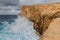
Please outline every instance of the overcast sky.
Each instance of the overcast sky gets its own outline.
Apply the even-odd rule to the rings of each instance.
[[[20,9],[22,5],[28,5],[37,4],[41,4],[53,2],[60,2],[60,0],[0,0],[0,6],[10,6],[8,5],[13,6],[18,6]],[[0,14],[1,14],[1,13],[0,12]]]
[[[55,2],[60,2],[60,0],[0,0],[0,5],[18,5],[29,4],[37,4],[44,3]]]
[[[41,4],[53,2],[60,2],[60,0],[20,0],[21,4],[29,4],[27,5],[32,4]]]

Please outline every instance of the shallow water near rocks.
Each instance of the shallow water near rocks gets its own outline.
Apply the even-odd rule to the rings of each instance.
[[[4,15],[2,16],[1,14],[0,16],[0,40],[38,40],[39,38],[37,34],[36,36],[36,33],[34,32],[36,32],[33,28],[33,23],[31,22],[27,19],[21,16],[15,15],[9,15],[11,16],[7,15],[8,16]]]

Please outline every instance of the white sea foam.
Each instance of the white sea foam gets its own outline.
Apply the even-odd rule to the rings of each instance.
[[[21,40],[38,40],[38,36],[35,34],[35,30],[33,28],[33,23],[26,19],[26,18],[19,16],[17,20],[16,18],[16,24],[13,26],[12,31],[15,33],[21,33],[22,34],[21,38],[25,37],[23,38],[26,38]]]
[[[21,16],[17,16],[19,17],[14,21],[17,21],[11,24],[3,24],[8,27],[4,27],[6,28],[3,30],[2,31],[0,34],[0,39],[3,40],[38,40],[40,38],[35,34],[35,30],[33,28],[33,22],[31,22],[27,19]],[[5,23],[5,22],[4,21],[4,23]]]

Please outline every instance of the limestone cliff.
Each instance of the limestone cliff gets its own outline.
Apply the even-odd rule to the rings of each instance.
[[[22,7],[22,12],[23,16],[24,16],[33,22],[34,22],[34,28],[37,32],[37,34],[44,35],[42,38],[44,40],[44,37],[47,36],[43,34],[45,34],[49,31],[46,31],[50,28],[50,25],[51,23],[52,25],[53,19],[60,18],[60,3],[52,3],[50,4],[45,4],[33,5],[27,5]],[[51,25],[52,28],[53,27],[55,26],[53,26]],[[56,30],[54,28],[52,29],[54,30]],[[46,40],[50,40],[49,38]],[[50,39],[52,40],[54,39]],[[59,23],[60,23],[60,22],[59,21]],[[50,36],[50,35],[49,34],[49,36]],[[57,35],[57,37],[58,37],[58,36]],[[51,30],[51,29],[50,29],[50,30]]]

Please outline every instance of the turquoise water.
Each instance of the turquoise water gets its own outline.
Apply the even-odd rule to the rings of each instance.
[[[33,28],[33,23],[28,20],[25,18],[21,16],[12,15],[14,16],[10,15],[11,16],[7,15],[8,16],[4,15],[5,16],[1,15],[0,18],[0,40],[38,40],[40,38],[35,34],[35,30]]]

